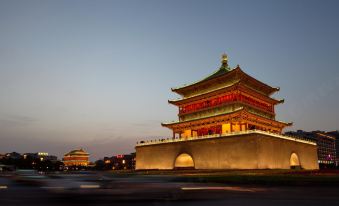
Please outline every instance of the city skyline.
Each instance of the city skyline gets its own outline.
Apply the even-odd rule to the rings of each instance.
[[[282,89],[273,97],[285,99],[285,103],[277,107],[278,120],[293,121],[294,125],[284,130],[337,130],[339,112],[337,108],[339,97],[335,95],[339,85],[339,72],[336,63],[339,52],[339,29],[336,25],[338,3],[334,1],[297,1],[274,2],[262,1],[255,3],[248,1],[184,1],[159,2],[155,1],[113,1],[92,2],[88,1],[31,1],[27,2],[11,1],[0,1],[0,140],[0,153],[11,152],[48,152],[60,156],[73,149],[85,148],[93,159],[132,152],[137,141],[159,137],[171,137],[171,131],[159,125],[164,121],[177,119],[175,107],[167,104],[167,100],[178,98],[169,89],[206,77],[219,68],[221,54],[226,53],[232,68],[239,64],[242,70],[254,76],[259,80]]]

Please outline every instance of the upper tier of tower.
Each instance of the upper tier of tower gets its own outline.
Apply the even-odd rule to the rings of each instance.
[[[247,74],[241,69],[239,65],[232,69],[228,65],[227,55],[223,55],[222,59],[222,63],[219,69],[210,75],[196,82],[179,87],[175,88],[172,88],[172,91],[177,93],[182,96],[183,99],[189,98],[201,95],[230,87],[236,84],[241,84],[265,96],[271,96],[274,92],[279,91],[280,88],[272,87],[254,78]]]

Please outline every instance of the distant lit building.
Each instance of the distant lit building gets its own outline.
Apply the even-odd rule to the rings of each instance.
[[[23,169],[32,169],[42,171],[52,171],[59,170],[59,169],[62,164],[59,160],[58,162],[57,156],[51,155],[50,156],[47,152],[25,153],[21,154],[16,152],[12,152],[4,155],[0,155],[0,163],[8,166],[4,167],[8,170]]]
[[[129,169],[127,170],[134,169],[135,169],[135,162],[136,158],[135,153],[130,153],[132,154],[123,154],[110,157],[105,157],[104,159],[105,167],[103,168],[107,169],[120,170],[124,170]]]
[[[339,131],[330,131],[332,132],[328,132],[326,133],[336,138],[335,142],[336,154],[336,165],[338,168],[339,164]]]
[[[320,165],[334,165],[336,162],[336,138],[332,135],[329,134],[322,131],[316,131],[308,132],[301,130],[296,131],[298,132],[289,131],[291,132],[286,132],[285,134],[294,136],[298,138],[311,140],[316,142],[317,144],[318,161]]]
[[[23,159],[25,159],[38,160],[43,161],[57,161],[57,157],[53,155],[49,155],[48,153],[44,152],[38,152],[36,153],[25,153],[21,156],[23,156]]]
[[[332,136],[325,133],[317,132],[316,135],[317,138],[318,152],[319,163],[322,164],[335,164],[336,156],[335,137]]]
[[[65,154],[63,158],[63,162],[66,167],[70,166],[86,166],[86,168],[89,164],[89,153],[86,152],[82,149],[77,149],[79,150],[74,150],[70,152]]]
[[[22,157],[20,153],[14,152],[10,152],[12,153],[6,153],[5,158],[10,159],[15,159],[13,160],[20,159]]]

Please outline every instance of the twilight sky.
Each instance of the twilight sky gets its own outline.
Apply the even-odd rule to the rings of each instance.
[[[224,51],[229,57],[229,64],[233,67],[239,64],[244,71],[269,85],[282,87],[274,98],[285,98],[285,103],[277,107],[277,120],[294,122],[294,126],[286,130],[339,130],[338,90],[339,86],[339,1],[303,1],[299,0],[287,1],[188,1],[118,1],[54,0],[28,1],[0,0],[0,153],[15,151],[22,152],[48,152],[60,157],[69,150],[82,147],[92,154],[92,160],[105,156],[133,152],[136,141],[171,136],[170,130],[161,127],[160,122],[177,119],[177,109],[167,103],[168,99],[177,97],[169,88],[198,80],[215,71],[220,65],[220,56]]]

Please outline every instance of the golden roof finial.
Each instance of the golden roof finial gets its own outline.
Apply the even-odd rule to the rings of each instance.
[[[222,65],[226,65],[227,67],[228,63],[228,57],[224,52],[222,55],[222,62],[221,60],[222,64]]]

